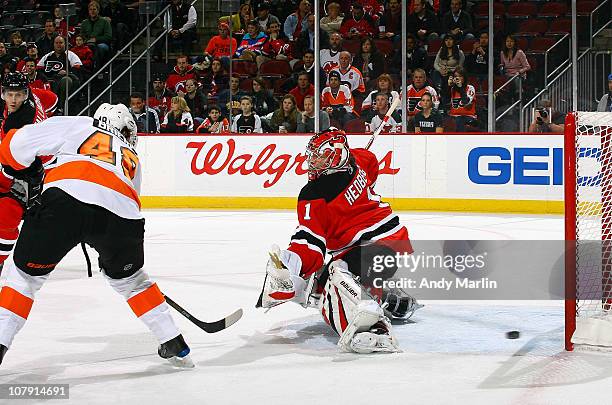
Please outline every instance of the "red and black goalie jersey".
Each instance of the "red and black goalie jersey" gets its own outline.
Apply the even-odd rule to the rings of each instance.
[[[373,188],[377,179],[379,164],[375,155],[366,149],[351,149],[351,170],[338,172],[321,176],[305,185],[300,192],[297,209],[299,224],[291,239],[289,250],[298,254],[302,261],[301,277],[307,278],[322,267],[326,253],[330,254],[336,259],[340,258],[352,248],[376,243],[383,244],[388,241],[406,241],[393,243],[393,247],[407,253],[412,253],[412,248],[409,241],[407,229],[400,224],[398,216],[393,213],[389,204],[382,202],[380,196],[375,194]]]

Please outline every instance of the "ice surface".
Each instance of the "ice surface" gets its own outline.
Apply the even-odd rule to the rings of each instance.
[[[0,383],[70,383],[70,404],[314,404],[549,404],[609,403],[612,392],[612,356],[596,353],[567,353],[563,351],[563,308],[561,302],[425,302],[426,307],[415,314],[413,323],[394,328],[404,352],[390,355],[356,355],[337,352],[336,339],[314,310],[287,303],[266,313],[254,308],[262,281],[269,244],[286,244],[295,225],[293,212],[167,211],[147,211],[146,269],[166,293],[202,320],[215,320],[243,306],[245,317],[228,330],[208,335],[176,313],[176,319],[192,349],[194,370],[175,370],[156,355],[157,343],[98,272],[88,280],[82,255],[78,249],[71,252],[40,292],[26,326],[17,337],[0,368]],[[561,239],[563,235],[562,217],[412,213],[400,215],[414,239]],[[521,339],[505,340],[505,331],[521,330]]]

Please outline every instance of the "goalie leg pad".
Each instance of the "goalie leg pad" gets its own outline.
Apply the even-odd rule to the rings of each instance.
[[[391,326],[386,319],[380,306],[356,281],[348,269],[348,265],[343,260],[336,260],[330,266],[330,275],[320,301],[320,309],[324,319],[340,336],[338,346],[345,351],[363,353],[369,353],[377,351],[392,352],[399,351],[396,340],[391,334]],[[379,332],[381,322],[385,325],[385,331],[375,338],[369,335],[361,335],[362,333],[373,334]]]
[[[134,313],[151,331],[161,344],[178,336],[180,333],[170,313],[170,308],[156,284],[152,282],[144,271],[140,269],[132,275],[128,277],[120,279],[111,278],[104,274],[107,280],[114,290],[124,297]]]
[[[270,258],[267,263],[266,274],[262,291],[256,307],[270,308],[288,301],[293,301],[302,304],[306,301],[306,295],[307,283],[300,275],[302,265],[300,257],[296,253],[286,250],[280,250],[275,244],[269,252]]]

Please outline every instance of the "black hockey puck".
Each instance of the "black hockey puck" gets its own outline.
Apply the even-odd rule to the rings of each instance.
[[[518,339],[520,336],[520,332],[518,331],[510,331],[506,332],[506,338],[509,339]]]

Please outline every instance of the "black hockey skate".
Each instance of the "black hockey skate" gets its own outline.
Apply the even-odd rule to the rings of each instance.
[[[7,347],[1,344],[0,345],[0,364],[1,364],[6,353],[8,349]]]
[[[169,361],[174,367],[189,368],[193,368],[194,364],[189,356],[190,350],[181,333],[178,336],[160,345],[158,351],[159,356]]]

